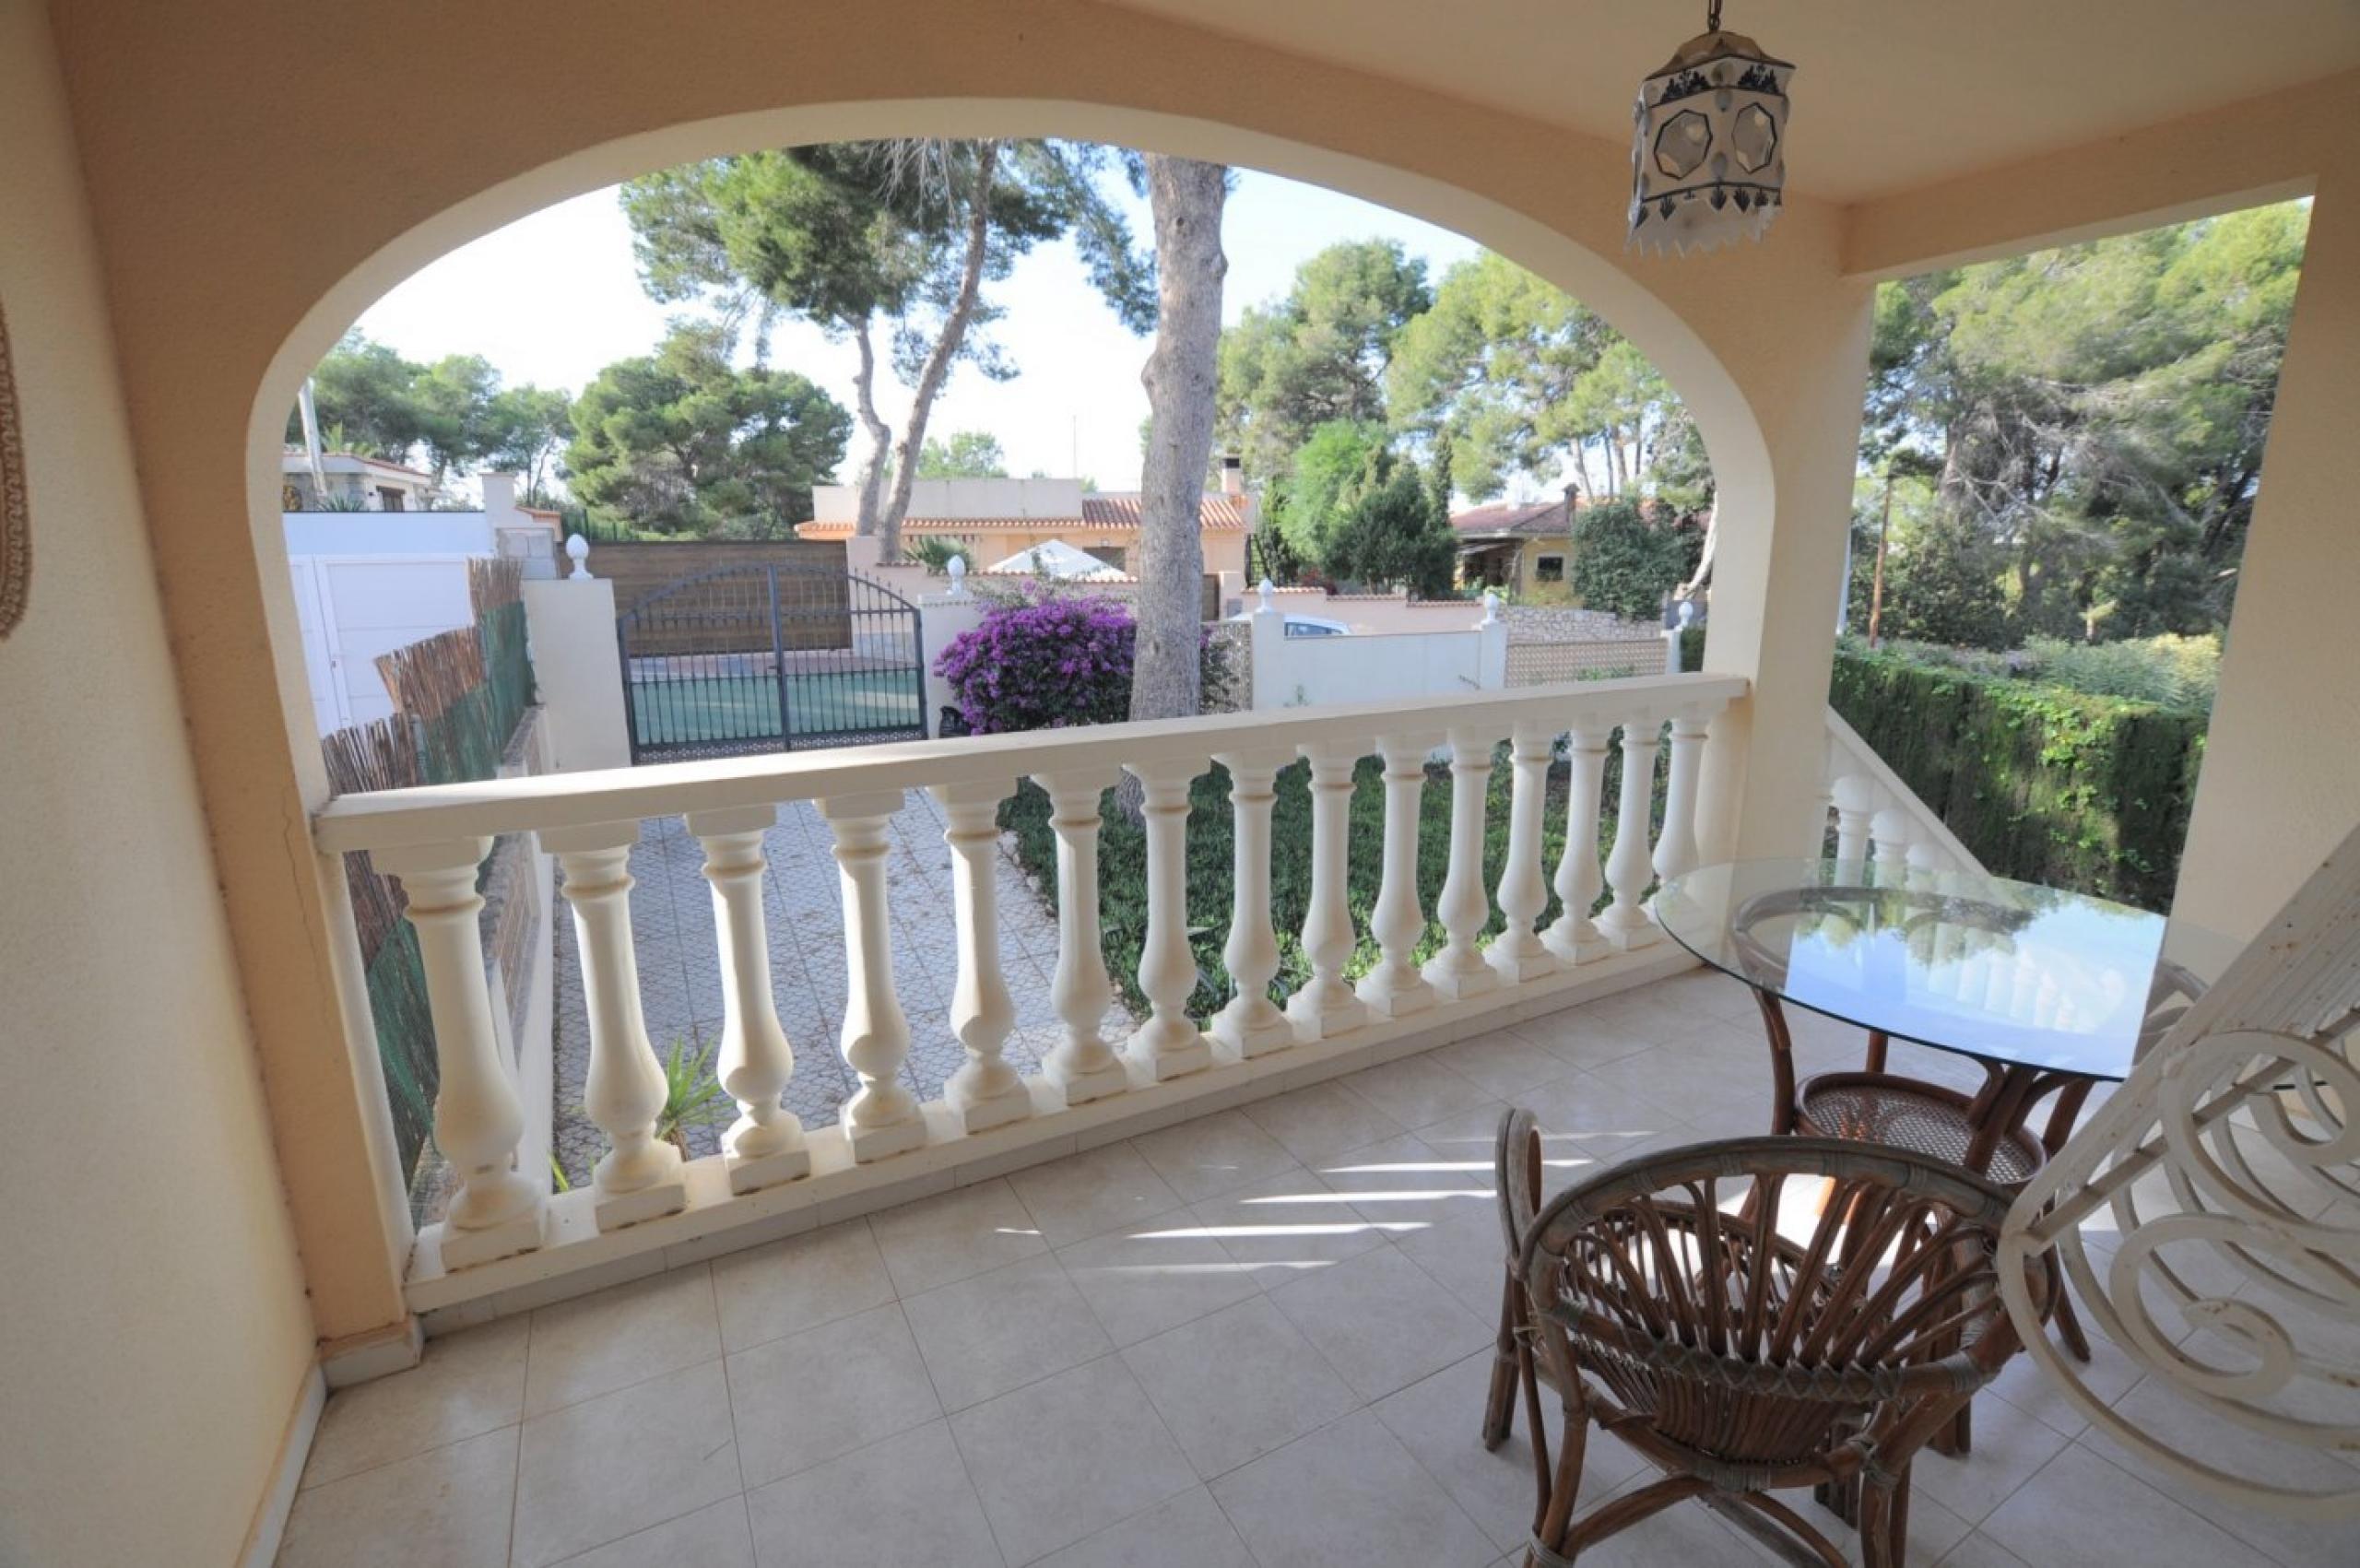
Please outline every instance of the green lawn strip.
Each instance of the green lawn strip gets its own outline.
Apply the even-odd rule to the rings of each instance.
[[[1192,784],[1187,843],[1189,931],[1199,976],[1188,1010],[1201,1020],[1224,1005],[1233,987],[1220,953],[1228,934],[1232,897],[1233,819],[1227,772],[1216,766]],[[1118,988],[1135,1011],[1148,1006],[1136,983],[1146,927],[1145,840],[1141,828],[1126,818],[1111,791],[1101,805],[1101,934],[1105,961]],[[1278,774],[1272,829],[1271,902],[1281,966],[1271,995],[1280,1000],[1310,976],[1300,938],[1310,891],[1312,824],[1307,764],[1299,761]],[[1346,973],[1355,979],[1376,964],[1380,949],[1367,930],[1381,880],[1384,797],[1381,760],[1369,756],[1356,766],[1347,850],[1348,904],[1360,942]],[[1444,945],[1446,934],[1431,917],[1447,872],[1452,790],[1448,767],[1430,764],[1421,803],[1419,887],[1429,926],[1416,951],[1421,961]],[[1056,845],[1047,795],[1028,780],[1001,809],[1001,826],[1014,833],[1019,858],[1054,909]],[[1487,897],[1495,892],[1504,862],[1512,775],[1505,745],[1496,750],[1486,810],[1484,882]],[[1549,770],[1544,823],[1544,875],[1552,877],[1564,846],[1568,770],[1561,760]],[[1606,764],[1601,855],[1611,848],[1620,772],[1619,752],[1611,752]],[[1661,821],[1664,763],[1659,756],[1655,784],[1654,821]],[[1495,906],[1484,929],[1486,940],[1504,925]],[[1561,905],[1552,892],[1542,923],[1556,919]]]

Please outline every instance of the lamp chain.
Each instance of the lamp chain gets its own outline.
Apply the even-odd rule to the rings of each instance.
[[[1721,0],[1707,0],[1707,32],[1719,32],[1721,25]]]

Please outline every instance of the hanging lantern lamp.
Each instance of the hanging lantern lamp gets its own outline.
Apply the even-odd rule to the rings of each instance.
[[[1634,188],[1628,242],[1651,253],[1709,250],[1744,236],[1759,239],[1774,219],[1782,200],[1791,64],[1771,57],[1750,37],[1720,30],[1721,0],[1708,0],[1706,31],[1682,44],[1667,64],[1643,80],[1634,108]]]

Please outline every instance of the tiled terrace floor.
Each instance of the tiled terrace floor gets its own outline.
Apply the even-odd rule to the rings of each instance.
[[[1531,1487],[1524,1443],[1487,1455],[1478,1441],[1501,1266],[1488,1163],[1497,1112],[1510,1099],[1534,1108],[1548,1131],[1552,1182],[1641,1148],[1760,1130],[1766,1070],[1749,997],[1727,982],[1692,975],[1072,1158],[431,1342],[420,1369],[336,1395],[325,1411],[279,1562],[825,1568],[883,1564],[957,1568],[1481,1568],[1518,1563]],[[2360,1529],[2265,1520],[2144,1476],[2019,1362],[1977,1404],[1973,1456],[1917,1464],[1910,1561],[1965,1568],[2295,1568],[2360,1562]],[[1677,1505],[1582,1562],[1705,1568],[1766,1560],[1700,1505]],[[2172,1404],[2102,1343],[2094,1378],[2124,1409],[2172,1424]],[[1640,1462],[1611,1439],[1592,1437],[1585,1501],[1640,1480]],[[1797,1023],[1807,1070],[1857,1060],[1857,1036],[1808,1019]],[[1897,1048],[1897,1069],[1952,1072],[1935,1054]]]
[[[809,802],[790,802],[764,840],[769,867],[763,884],[774,994],[796,1061],[785,1100],[810,1129],[832,1125],[856,1085],[837,1052],[846,989],[841,895],[831,832]],[[648,819],[631,858],[634,940],[646,1029],[660,1055],[685,1040],[692,1054],[715,1048],[724,1012],[716,938],[701,845],[676,816]],[[952,903],[951,874],[941,811],[929,795],[914,789],[892,822],[887,866],[897,993],[912,1024],[913,1046],[901,1076],[921,1101],[940,1097],[942,1084],[966,1059],[946,1020],[958,966],[954,930],[941,915]],[[1017,865],[1005,841],[996,860],[1002,963],[1017,1012],[1017,1029],[1004,1047],[1007,1059],[1028,1075],[1062,1035],[1048,993],[1056,954],[1056,923],[1045,899]],[[589,1056],[587,1017],[578,954],[560,883],[555,982],[555,1143],[571,1181],[582,1183],[605,1148],[604,1136],[581,1110]],[[711,1154],[735,1111],[725,1101],[714,1119],[686,1129],[691,1155]],[[1109,1014],[1108,1037],[1119,1041],[1137,1022],[1118,998]]]

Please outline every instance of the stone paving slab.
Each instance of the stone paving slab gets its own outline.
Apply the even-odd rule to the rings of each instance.
[[[857,1081],[837,1054],[846,989],[841,895],[831,835],[813,806],[788,803],[765,838],[764,900],[776,1002],[796,1061],[785,1101],[809,1129],[832,1125]],[[684,1039],[692,1055],[717,1047],[724,1015],[719,959],[708,885],[701,874],[702,849],[678,818],[647,819],[631,856],[631,917],[647,1030],[660,1057]],[[887,872],[897,995],[911,1023],[913,1044],[901,1078],[922,1099],[934,1099],[965,1058],[947,1019],[957,967],[950,863],[940,808],[924,791],[911,791],[892,821]],[[1004,836],[997,861],[1003,971],[1016,1007],[1017,1027],[1004,1048],[1009,1061],[1030,1075],[1062,1034],[1048,996],[1056,953],[1056,924],[1045,899],[1014,858],[1012,840]],[[580,959],[560,879],[555,979],[555,1146],[570,1181],[585,1182],[606,1139],[581,1109],[590,1052]],[[725,1102],[714,1123],[687,1129],[691,1154],[709,1155],[736,1111]],[[1117,1040],[1138,1023],[1119,999],[1108,1013],[1108,1038]]]

